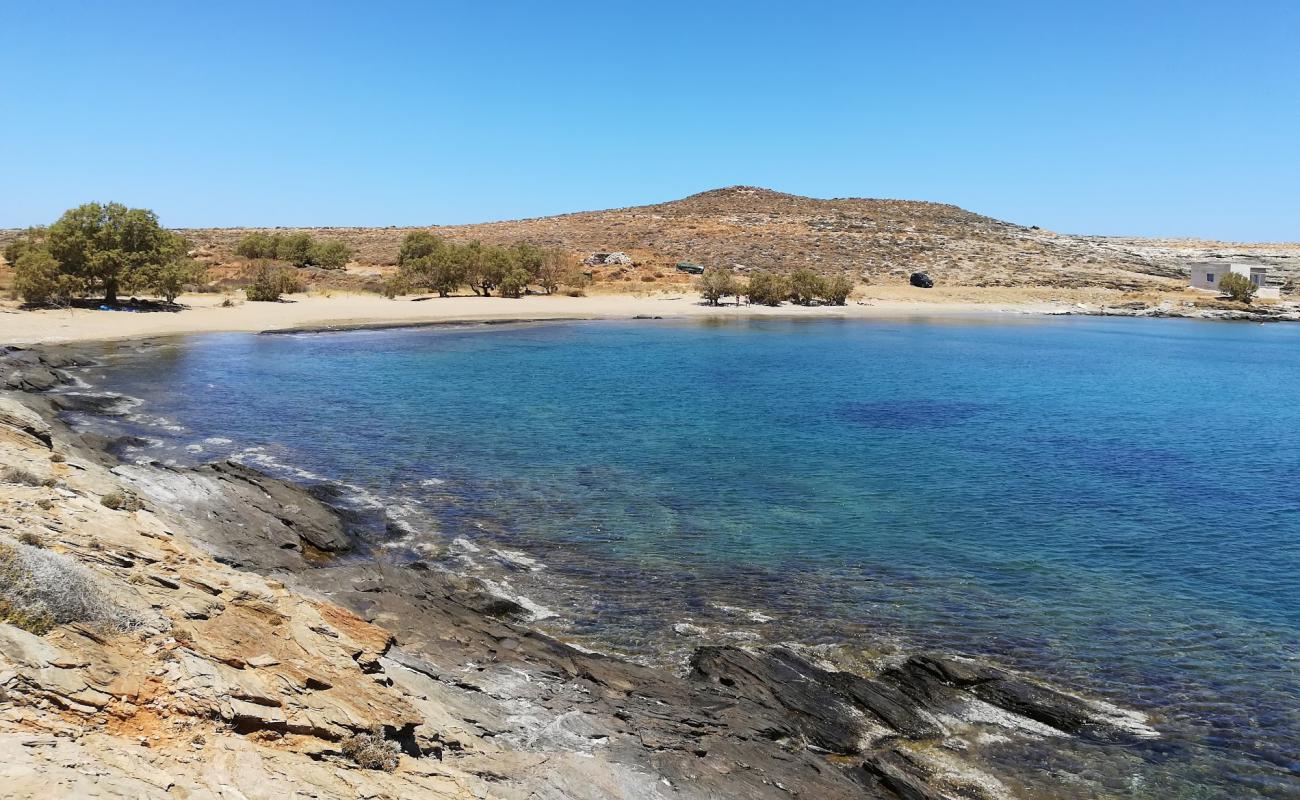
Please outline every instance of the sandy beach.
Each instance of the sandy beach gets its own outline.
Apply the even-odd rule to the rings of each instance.
[[[694,294],[562,296],[531,296],[519,299],[467,296],[463,297],[389,300],[375,294],[335,294],[329,295],[295,295],[280,303],[237,302],[231,307],[222,307],[222,295],[187,295],[178,300],[189,308],[182,311],[137,313],[78,309],[26,311],[10,307],[0,310],[0,342],[14,345],[68,342],[210,332],[259,332],[294,328],[357,327],[465,321],[584,319],[614,319],[641,316],[686,317],[791,316],[814,318],[884,318],[984,314],[1026,314],[1058,312],[1070,306],[1066,302],[1016,297],[999,301],[941,295],[932,300],[886,298],[852,301],[846,306],[799,307],[787,304],[777,307],[742,305],[707,306]]]

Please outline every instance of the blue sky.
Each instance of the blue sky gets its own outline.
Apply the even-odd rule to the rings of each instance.
[[[0,128],[0,227],[49,222],[67,207],[92,199],[153,207],[167,225],[409,225],[482,221],[648,203],[739,182],[815,196],[894,197],[948,202],[1011,221],[1078,233],[1203,236],[1241,240],[1300,240],[1300,2],[986,2],[514,3],[7,3],[1,10],[0,97],[5,113]]]

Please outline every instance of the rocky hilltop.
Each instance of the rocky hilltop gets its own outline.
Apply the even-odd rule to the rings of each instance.
[[[993,666],[937,653],[902,656],[868,674],[840,669],[794,647],[701,646],[679,670],[643,666],[567,645],[529,628],[525,609],[479,582],[418,563],[392,564],[370,553],[348,515],[330,504],[330,486],[301,487],[227,461],[189,469],[117,462],[112,443],[66,427],[59,411],[101,408],[105,400],[85,391],[32,394],[32,389],[71,386],[78,356],[9,349],[0,360],[0,775],[8,798],[549,798],[879,798],[895,800],[1094,796],[1096,786],[1063,783],[1031,768],[1036,752],[1062,753],[1090,742],[1137,744],[1156,734],[1138,716]]]

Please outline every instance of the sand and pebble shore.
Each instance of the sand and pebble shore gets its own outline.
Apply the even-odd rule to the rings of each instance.
[[[694,293],[632,295],[599,294],[588,297],[536,296],[514,299],[494,297],[406,298],[391,300],[372,294],[295,295],[280,303],[235,302],[227,307],[220,295],[191,295],[180,298],[183,310],[140,312],[81,309],[20,310],[12,307],[0,308],[0,342],[17,346],[197,333],[352,329],[459,322],[530,321],[572,319],[622,319],[638,317],[722,318],[781,317],[877,319],[1027,315],[1096,315],[1248,320],[1300,320],[1300,306],[1295,303],[1257,304],[1251,308],[1198,306],[1204,296],[1158,295],[1136,299],[1101,291],[1056,292],[960,288],[931,291],[895,287],[840,306],[799,307],[787,304],[777,307],[726,304],[719,306],[704,305]]]

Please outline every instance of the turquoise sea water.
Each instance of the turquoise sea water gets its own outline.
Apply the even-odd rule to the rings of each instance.
[[[293,465],[365,489],[406,510],[407,530],[374,531],[393,557],[483,561],[493,548],[524,554],[546,566],[530,571],[509,555],[507,582],[560,613],[552,623],[570,635],[606,641],[636,655],[663,655],[674,623],[689,619],[719,634],[824,643],[900,642],[994,657],[1152,714],[1163,739],[1124,754],[1124,775],[1096,777],[1091,785],[1121,797],[1300,797],[1300,327],[1070,318],[1007,320],[639,322],[568,323],[279,336],[223,335],[172,340],[142,356],[113,358],[94,382],[145,401],[116,427],[158,438],[142,455],[191,461],[238,452],[255,462]]]

